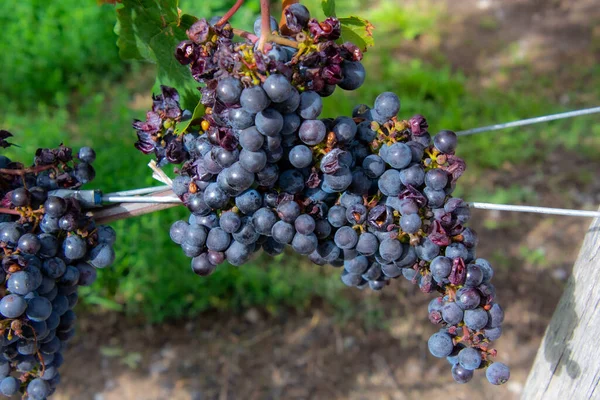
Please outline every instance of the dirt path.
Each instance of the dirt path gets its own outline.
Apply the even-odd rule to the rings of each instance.
[[[61,390],[54,398],[64,400],[160,400],[303,399],[396,400],[434,398],[511,400],[519,397],[529,369],[590,221],[567,218],[552,219],[530,215],[493,214],[475,211],[473,227],[480,233],[480,253],[498,260],[496,283],[499,298],[507,312],[504,335],[497,343],[499,359],[512,366],[511,382],[502,387],[491,387],[480,372],[468,385],[454,385],[447,362],[434,360],[428,353],[425,340],[436,329],[426,321],[426,306],[429,299],[405,281],[397,281],[381,293],[353,293],[362,315],[344,323],[336,322],[333,313],[325,307],[314,307],[308,315],[284,314],[275,319],[265,317],[254,309],[241,316],[208,314],[191,321],[149,326],[111,314],[85,316],[80,320],[79,333],[67,353]],[[585,102],[588,91],[573,99],[564,99],[561,94],[582,84],[570,78],[599,62],[600,52],[589,51],[600,42],[599,15],[595,1],[517,1],[467,0],[448,1],[450,17],[441,46],[452,64],[469,75],[474,88],[517,81],[526,76],[554,77],[556,85],[550,88],[548,95],[562,101]],[[490,176],[486,184],[490,186],[519,183],[536,190],[545,206],[577,206],[600,203],[598,182],[582,182],[577,178],[580,168],[596,172],[600,167],[573,154],[562,154],[550,164],[560,172],[553,180],[539,179],[540,174],[555,173],[532,166],[508,169]],[[556,195],[560,183],[563,195]],[[365,320],[372,328],[365,329]]]

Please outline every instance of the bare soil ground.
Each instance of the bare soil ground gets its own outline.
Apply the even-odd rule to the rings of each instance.
[[[497,273],[494,279],[499,298],[507,313],[503,336],[496,344],[499,360],[510,364],[512,372],[511,382],[501,387],[490,386],[481,372],[467,385],[454,385],[447,363],[429,356],[426,346],[427,337],[436,329],[427,321],[426,308],[430,298],[406,281],[397,281],[380,293],[365,292],[351,293],[363,315],[342,324],[334,320],[335,313],[326,306],[316,304],[305,316],[292,313],[269,317],[258,310],[250,310],[243,316],[207,314],[192,320],[152,326],[111,313],[83,315],[79,322],[79,333],[67,353],[61,389],[54,398],[62,400],[114,400],[303,399],[396,400],[434,398],[509,400],[519,398],[542,336],[559,298],[590,221],[585,219],[504,214],[474,211],[472,225],[480,234],[480,254],[495,259]],[[518,1],[466,0],[448,2],[449,20],[440,46],[452,63],[473,78],[473,88],[483,87],[493,80],[509,84],[526,70],[531,76],[554,77],[557,83],[547,94],[563,102],[562,93],[575,88],[569,78],[582,72],[571,65],[577,59],[577,68],[584,68],[600,61],[589,49],[600,37],[598,8],[594,1]],[[581,179],[579,171],[600,171],[600,164],[566,152],[553,154],[545,165],[508,166],[503,171],[490,171],[485,184],[492,188],[520,184],[538,193],[543,205],[589,207],[600,203],[600,183],[594,179]],[[567,100],[578,103],[587,101],[585,90],[579,98]],[[552,180],[540,179],[550,173]]]

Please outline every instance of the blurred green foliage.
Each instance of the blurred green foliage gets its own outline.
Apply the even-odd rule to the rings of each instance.
[[[8,156],[28,162],[37,147],[55,147],[62,141],[75,148],[91,144],[97,151],[97,177],[92,186],[107,192],[154,185],[147,165],[149,158],[132,148],[135,137],[130,125],[133,118],[143,119],[150,102],[150,93],[154,80],[152,66],[121,62],[117,57],[114,6],[97,6],[95,0],[61,1],[22,0],[18,2],[0,2],[0,20],[4,30],[0,63],[4,67],[0,86],[0,127],[13,132],[20,147],[9,149]],[[282,306],[305,308],[315,295],[331,303],[344,302],[337,269],[309,266],[306,261],[287,255],[272,259],[263,256],[243,267],[221,267],[209,278],[196,278],[178,246],[170,241],[168,231],[172,221],[188,217],[185,208],[174,209],[112,224],[119,234],[115,266],[100,272],[98,283],[82,292],[87,304],[142,314],[153,321],[195,314],[206,309],[237,310],[257,305],[275,313]],[[441,9],[413,5],[402,7],[394,0],[384,0],[365,12],[364,1],[350,0],[338,3],[337,16],[347,16],[356,13],[370,20],[375,26],[375,47],[367,52],[364,63],[369,73],[365,86],[354,92],[337,91],[325,104],[324,116],[349,115],[356,104],[372,102],[381,91],[395,91],[402,99],[401,116],[408,118],[417,112],[427,116],[432,132],[445,128],[457,130],[554,112],[562,109],[546,100],[529,87],[516,91],[496,89],[475,93],[467,89],[467,79],[447,66],[433,65],[423,60],[398,58],[394,51],[400,41],[413,39],[426,31],[433,35],[443,13]],[[475,136],[461,140],[459,151],[469,165],[468,173],[478,177],[488,168],[497,168],[505,163],[532,162],[561,146],[598,157],[600,126],[578,119],[543,126]],[[180,0],[180,8],[186,13],[209,17],[223,14],[234,1],[212,2]],[[498,188],[498,194],[481,191],[474,187],[460,187],[459,194],[476,196],[481,202],[498,196],[507,201],[522,199],[525,194],[512,188]],[[258,0],[250,0],[232,20],[235,26],[250,30],[259,11]],[[318,18],[321,14],[318,0],[304,1]]]

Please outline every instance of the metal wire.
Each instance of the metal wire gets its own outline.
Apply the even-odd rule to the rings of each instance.
[[[109,193],[105,194],[105,196],[131,196],[149,194],[161,191],[170,189],[170,186],[165,185],[163,186],[157,186],[135,189],[122,191]]]
[[[102,202],[115,203],[136,203],[173,204],[181,203],[181,200],[179,198],[170,196],[169,197],[165,196],[112,196],[106,195],[102,197]]]
[[[596,211],[577,210],[531,206],[509,205],[475,202],[468,202],[469,206],[477,209],[492,210],[518,212],[524,212],[544,214],[584,217],[600,217],[600,212]]]
[[[470,135],[480,133],[508,128],[516,127],[551,121],[561,119],[597,113],[600,113],[600,107],[591,108],[585,109],[562,113],[543,116],[527,119],[505,123],[497,124],[466,130],[455,132],[459,136]]]

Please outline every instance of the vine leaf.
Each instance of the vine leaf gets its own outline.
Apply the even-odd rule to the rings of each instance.
[[[322,0],[321,5],[322,5],[322,9],[326,17],[334,17],[336,16],[335,9],[335,0]]]
[[[196,21],[195,17],[181,13],[178,7],[178,0],[122,0],[122,6],[117,9],[117,23],[115,30],[119,37],[117,43],[121,58],[125,60],[135,60],[153,63],[157,65],[157,81],[155,87],[162,85],[175,87],[180,95],[182,108],[193,110],[198,103],[200,95],[197,89],[198,84],[192,77],[187,67],[178,63],[174,57],[174,51],[180,41],[187,39],[186,30]]]
[[[372,33],[374,27],[368,20],[355,16],[344,18],[339,18],[341,26],[341,42],[351,42],[358,46],[362,51],[366,51],[368,47],[374,46],[374,39]]]
[[[201,121],[205,114],[205,109],[204,105],[199,101],[196,106],[190,119],[183,122],[178,123],[175,129],[175,134],[179,135],[185,132],[189,127],[193,125],[197,125]]]

